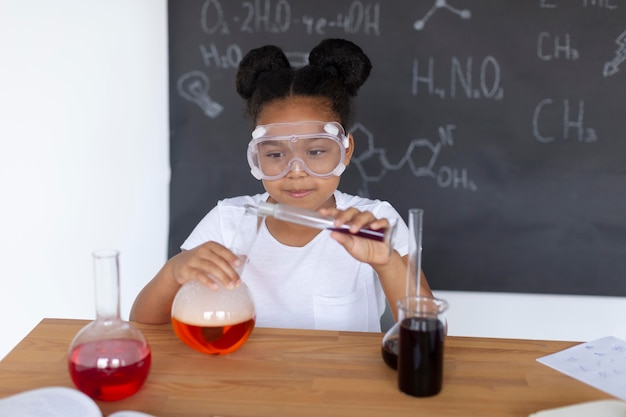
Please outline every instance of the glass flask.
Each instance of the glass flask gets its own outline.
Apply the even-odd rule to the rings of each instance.
[[[120,318],[119,251],[106,249],[93,252],[93,260],[95,283],[96,319],[81,329],[74,337],[69,347],[68,362],[69,373],[73,382],[78,389],[94,399],[108,401],[119,400],[134,394],[142,387],[148,375],[151,365],[151,350],[141,331]]]
[[[191,348],[202,353],[217,355],[224,355],[234,352],[244,344],[254,329],[256,317],[255,307],[248,287],[241,280],[239,285],[233,288],[228,288],[218,283],[219,289],[213,289],[197,281],[193,280],[183,284],[175,296],[172,307],[171,318],[173,328],[178,338]],[[247,262],[249,252],[256,238],[259,223],[262,219],[258,217],[247,207],[237,227],[229,248],[242,261],[241,266],[236,269],[240,277]]]
[[[412,296],[419,295],[421,280],[422,231],[423,223],[423,209],[413,208],[408,211],[409,243],[409,248],[406,281],[406,296]],[[400,329],[400,322],[398,321],[386,332],[382,340],[381,354],[384,361],[390,368],[397,369],[398,346]],[[398,308],[398,306],[389,306],[392,308]]]

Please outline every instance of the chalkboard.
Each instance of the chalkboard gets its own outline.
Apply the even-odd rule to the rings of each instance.
[[[341,191],[390,201],[405,217],[410,207],[424,208],[423,267],[433,289],[626,296],[626,16],[626,4],[617,0],[434,0],[430,1],[260,0],[169,1],[169,35],[171,174],[169,255],[173,255],[199,220],[223,197],[262,192],[262,184],[251,177],[245,155],[252,127],[243,116],[244,104],[235,92],[234,79],[238,63],[247,50],[267,44],[282,46],[294,66],[303,65],[311,48],[324,38],[339,37],[352,40],[363,48],[373,63],[372,75],[359,92],[357,122],[350,129],[356,140],[356,153],[340,184]]]

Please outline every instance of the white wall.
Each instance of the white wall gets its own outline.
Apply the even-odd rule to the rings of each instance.
[[[166,260],[169,168],[168,161],[167,48],[166,0],[0,0],[0,187],[2,198],[0,209],[0,259],[3,268],[0,306],[3,334],[0,343],[1,358],[44,317],[94,318],[91,252],[103,246],[121,250],[122,312],[126,319],[135,295]],[[449,300],[450,334],[460,335],[588,341],[611,333],[626,314],[626,300],[622,298],[440,292],[436,294]]]
[[[453,335],[498,337],[549,340],[588,341],[613,334],[626,318],[626,298],[619,297],[525,294],[460,292],[450,291],[435,291],[435,295],[447,300],[450,306],[448,311],[449,333]]]
[[[126,318],[134,296],[166,259],[169,167],[168,152],[167,58],[166,0],[0,0],[0,186],[2,202],[0,206],[0,260],[2,264],[2,287],[0,291],[0,315],[4,334],[0,340],[0,358],[44,317],[94,318],[94,308],[91,251],[101,247],[114,247],[121,251],[122,311]]]

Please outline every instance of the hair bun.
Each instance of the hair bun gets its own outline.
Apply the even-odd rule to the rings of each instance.
[[[309,55],[309,64],[324,69],[339,78],[346,88],[350,95],[355,96],[358,90],[368,78],[372,67],[370,60],[360,47],[350,41],[343,39],[326,39],[314,48]]]
[[[276,46],[269,45],[254,49],[247,53],[240,62],[236,77],[236,90],[241,97],[247,100],[252,96],[256,88],[258,80],[266,73],[282,69],[290,68],[291,66],[286,56],[282,50]]]

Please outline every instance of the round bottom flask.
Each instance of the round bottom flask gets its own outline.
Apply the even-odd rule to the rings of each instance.
[[[381,354],[383,360],[389,367],[393,369],[397,369],[397,363],[398,355],[400,326],[400,322],[396,322],[385,334],[382,341]]]
[[[222,286],[217,290],[212,289],[203,284],[196,281],[189,281],[182,286],[175,297],[172,307],[172,322],[174,330],[179,339],[192,348],[203,353],[217,355],[223,355],[231,353],[240,348],[246,341],[254,328],[256,316],[255,309],[247,286],[243,283],[233,289],[229,289]]]
[[[96,320],[83,327],[75,336],[70,345],[68,356],[68,366],[71,379],[78,389],[94,399],[108,401],[120,400],[137,392],[145,382],[151,366],[151,351],[143,334],[129,323],[121,319],[119,307],[119,281],[118,252],[113,250],[101,250],[93,253],[94,264],[96,301]]]
[[[189,281],[181,286],[174,299],[171,312],[171,319],[174,330],[179,339],[193,349],[206,354],[221,355],[232,353],[241,347],[247,340],[255,327],[256,313],[252,298],[247,286],[242,282],[237,286],[231,289],[219,285],[219,289],[212,289],[198,281]],[[243,265],[237,268],[237,272],[241,276],[248,260],[248,256],[256,238],[260,220],[255,211],[245,206],[230,241],[229,249],[241,259]]]

